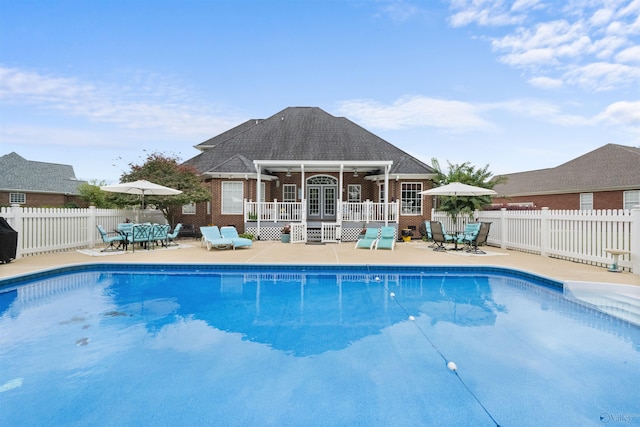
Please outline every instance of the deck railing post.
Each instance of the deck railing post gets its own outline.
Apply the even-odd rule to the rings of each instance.
[[[631,229],[630,256],[632,266],[631,270],[633,274],[640,275],[640,205],[634,205],[631,210]]]
[[[96,238],[97,220],[97,214],[95,206],[89,206],[89,214],[88,221],[87,234],[86,239],[89,244],[89,247],[95,247],[96,243]]]
[[[507,208],[501,208],[500,211],[500,248],[507,249],[508,231]]]
[[[16,251],[16,259],[22,258],[22,242],[26,237],[24,233],[23,220],[23,209],[20,205],[16,204],[11,205],[13,215],[12,226],[13,229],[18,232],[18,235]]]
[[[541,211],[540,238],[540,255],[546,257],[548,256],[548,253],[550,237],[549,217],[549,207],[542,207]]]

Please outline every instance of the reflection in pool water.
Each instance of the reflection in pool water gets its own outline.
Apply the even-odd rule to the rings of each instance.
[[[159,273],[156,266],[96,266],[34,279],[28,283],[0,282],[0,343],[0,425],[432,425],[598,425],[600,413],[637,413],[636,385],[640,379],[640,329],[563,299],[554,283],[517,272],[495,269],[407,267],[221,266],[169,266]],[[446,368],[450,360],[458,367],[456,373]]]

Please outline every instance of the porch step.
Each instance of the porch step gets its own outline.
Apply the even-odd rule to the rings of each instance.
[[[321,241],[321,228],[307,228],[307,242],[312,243],[320,243]]]

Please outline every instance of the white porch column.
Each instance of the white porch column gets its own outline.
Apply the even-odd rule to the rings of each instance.
[[[344,170],[344,164],[340,164],[339,180],[338,197],[336,217],[336,222],[341,225],[342,221],[342,206],[343,202],[344,182],[344,176],[343,178]]]
[[[256,226],[256,232],[258,240],[260,239],[261,217],[261,167],[259,164],[257,167],[257,186],[256,193],[257,208],[256,213],[257,211]]]
[[[304,164],[301,164],[301,189],[302,195],[301,199],[302,207],[302,223],[306,224],[307,221],[306,216],[306,192],[305,181],[306,183]]]
[[[385,200],[384,209],[385,222],[385,226],[388,226],[389,195],[389,175],[390,165],[385,165],[385,182],[384,186],[385,190],[384,196]],[[398,220],[399,222],[399,217]]]

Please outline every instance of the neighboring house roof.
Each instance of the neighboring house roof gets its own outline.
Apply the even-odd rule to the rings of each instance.
[[[26,160],[15,152],[0,157],[0,191],[26,192],[55,193],[78,195],[78,186],[86,181],[77,180],[72,166],[67,165]]]
[[[531,195],[596,192],[600,191],[629,190],[640,189],[640,148],[613,144],[608,144],[554,168],[502,175],[508,181],[493,188],[500,196],[509,197]]]
[[[277,160],[374,161],[388,160],[393,161],[390,174],[412,174],[423,175],[436,173],[431,167],[356,124],[345,118],[332,116],[318,107],[289,107],[266,119],[249,120],[196,146],[202,153],[184,163],[194,167],[201,173],[215,174],[220,173],[256,173],[254,160]]]

